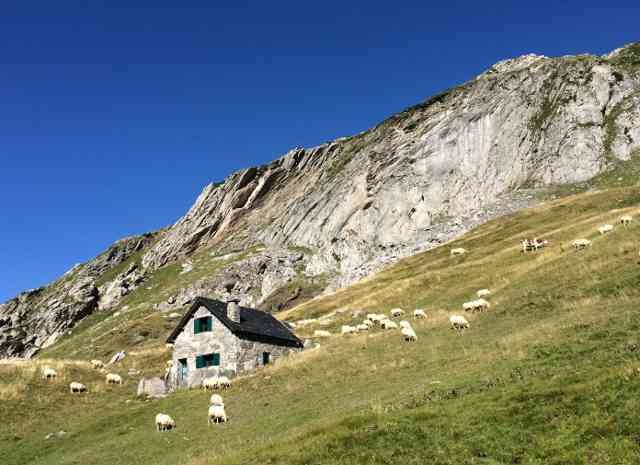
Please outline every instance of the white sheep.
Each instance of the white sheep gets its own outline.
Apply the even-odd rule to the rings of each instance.
[[[397,329],[398,327],[398,325],[393,321],[386,319],[381,322],[381,327],[384,329]]]
[[[623,225],[624,226],[630,225],[632,221],[632,217],[628,215],[624,215],[619,219],[619,223]]]
[[[452,250],[451,248],[450,255],[453,256],[462,255],[468,252],[467,251],[467,250],[463,248],[453,248]]]
[[[377,319],[377,314],[371,313],[370,313],[366,315],[366,320],[373,322],[374,321]]]
[[[224,406],[223,398],[218,394],[212,394],[212,396],[210,398],[210,404],[213,405],[219,405]]]
[[[367,331],[369,330],[369,326],[366,324],[362,323],[357,325],[356,328],[358,332]]]
[[[225,409],[223,405],[211,405],[208,410],[208,425],[211,425],[213,423],[223,423],[228,421]]]
[[[42,371],[42,375],[43,379],[50,380],[48,379],[53,379],[57,378],[57,371],[54,369],[49,367],[45,367]]]
[[[99,369],[104,367],[104,363],[102,361],[98,360],[91,360],[91,364],[94,369]]]
[[[477,299],[475,300],[463,303],[463,309],[466,311],[481,311],[490,308],[490,306],[489,302],[484,299]]]
[[[415,332],[412,328],[403,328],[401,329],[401,333],[403,336],[405,341],[413,342],[417,341],[417,336]]]
[[[353,326],[349,325],[343,325],[341,328],[341,334],[343,335],[352,334],[357,332],[357,328]]]
[[[399,327],[402,328],[411,328],[411,324],[407,321],[405,320],[401,320],[399,323]]]
[[[202,383],[202,388],[206,390],[211,390],[220,388],[219,387],[219,379],[216,375],[211,377],[203,378]]]
[[[167,360],[166,363],[166,367],[170,368],[173,367],[173,360]]]
[[[77,393],[86,392],[87,389],[85,385],[81,383],[77,382],[71,382],[69,386],[70,386],[70,392],[73,393]]]
[[[591,246],[591,241],[587,239],[581,238],[583,239],[578,239],[574,240],[572,244],[575,248],[577,250],[579,250]]]
[[[598,228],[598,232],[602,235],[606,234],[607,233],[613,231],[614,228],[613,225],[609,224],[604,224]]]
[[[369,328],[373,327],[374,325],[374,323],[370,320],[366,319],[368,320],[364,320],[363,323],[364,324]]]
[[[427,317],[426,312],[422,309],[415,309],[413,313],[414,318],[419,319],[424,319]]]
[[[470,327],[469,323],[464,316],[458,315],[453,315],[449,318],[452,328],[456,330],[461,330],[466,329]]]
[[[329,331],[325,330],[315,330],[313,334],[313,337],[321,338],[322,337],[330,337],[331,335],[331,333]]]
[[[117,374],[112,373],[108,373],[106,377],[106,380],[107,384],[123,384],[123,380],[121,376]]]
[[[174,419],[166,414],[160,413],[156,415],[155,420],[156,429],[158,432],[170,430],[176,428],[176,423]]]
[[[481,298],[484,297],[491,295],[491,291],[488,289],[481,289],[476,292],[477,297]]]
[[[226,389],[230,388],[232,383],[230,379],[226,376],[220,376],[218,379],[218,384],[221,389]]]
[[[399,308],[395,308],[390,311],[390,315],[393,317],[398,317],[404,314],[404,311],[401,309]]]

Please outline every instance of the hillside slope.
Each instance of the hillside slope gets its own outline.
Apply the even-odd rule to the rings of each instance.
[[[364,335],[324,338],[319,348],[235,381],[233,388],[223,393],[231,422],[221,426],[206,427],[207,392],[179,392],[163,400],[146,402],[134,398],[137,376],[127,376],[128,368],[137,368],[144,375],[161,372],[167,354],[160,329],[155,345],[131,351],[118,371],[125,376],[125,386],[107,387],[85,361],[100,351],[64,340],[41,354],[55,359],[0,364],[0,410],[5,426],[0,432],[0,454],[8,464],[190,464],[424,464],[580,464],[603,463],[632,464],[640,462],[640,342],[638,338],[640,299],[638,219],[629,227],[616,226],[613,232],[601,237],[595,229],[605,222],[614,224],[622,214],[640,214],[640,188],[637,184],[637,165],[626,164],[594,180],[589,191],[547,201],[538,206],[480,226],[449,245],[410,257],[361,283],[281,314],[291,321],[324,317],[324,328],[336,333],[342,324],[353,322],[353,310],[387,312],[393,307],[426,307],[428,319],[413,322],[419,341],[404,343],[397,331],[374,330]],[[472,327],[461,336],[450,329],[446,318],[484,287],[492,289],[490,311],[468,316]],[[161,410],[177,418],[178,430],[164,434],[154,433],[153,418]],[[549,247],[535,254],[520,254],[519,239],[536,236],[550,240]],[[53,384],[42,381],[36,368],[49,364],[58,367],[62,378]],[[65,388],[71,379],[88,383],[90,394],[71,397]],[[576,252],[570,242],[577,237],[591,238],[593,246]],[[470,252],[462,257],[450,257],[450,247],[464,247]],[[320,326],[318,321],[299,330],[304,337]],[[45,435],[61,430],[68,433],[45,441]],[[90,335],[95,323],[78,333]]]
[[[207,186],[188,213],[175,224],[149,237],[142,247],[129,250],[97,275],[76,270],[54,285],[22,295],[0,307],[0,357],[30,356],[57,341],[90,313],[95,321],[123,311],[155,318],[150,310],[179,310],[198,294],[242,299],[243,303],[275,310],[289,308],[316,295],[348,285],[401,258],[437,246],[490,219],[531,205],[535,198],[528,188],[585,181],[638,152],[640,145],[640,44],[633,44],[602,57],[587,55],[553,58],[531,55],[500,62],[478,77],[398,114],[365,132],[308,149],[296,148],[272,163],[233,174],[221,184]],[[147,334],[132,335],[143,343]]]

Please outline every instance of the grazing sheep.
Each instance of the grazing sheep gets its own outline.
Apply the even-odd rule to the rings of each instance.
[[[373,322],[377,317],[377,314],[371,313],[370,313],[366,315],[366,320]]]
[[[476,292],[476,293],[479,298],[490,296],[491,292],[489,289],[481,289]]]
[[[374,326],[374,324],[370,319],[369,321],[368,319],[363,321],[363,324],[367,325],[368,328],[370,328]]]
[[[541,240],[537,238],[532,239],[524,239],[521,241],[522,247],[522,252],[527,253],[525,252],[532,251],[536,251],[543,248],[548,245],[548,240]]]
[[[402,309],[398,308],[395,308],[390,311],[391,318],[392,317],[398,317],[404,314],[404,312]]]
[[[463,310],[468,311],[481,311],[490,308],[490,306],[489,302],[484,299],[477,299],[475,300],[463,303]]]
[[[158,413],[155,418],[156,429],[158,432],[170,430],[176,428],[176,423],[168,414]]]
[[[81,383],[75,382],[71,382],[70,385],[70,392],[73,393],[77,393],[86,392],[87,389],[85,385]]]
[[[343,335],[352,334],[357,332],[357,328],[353,326],[349,325],[343,325],[341,328],[341,334]]]
[[[466,249],[462,248],[453,248],[452,250],[451,248],[450,255],[453,256],[462,255],[466,253],[467,251]]]
[[[218,379],[218,384],[221,389],[227,389],[231,387],[231,380],[226,376],[220,376]]]
[[[470,327],[469,323],[464,316],[458,315],[452,315],[449,319],[452,327],[453,329],[458,330],[468,329]]]
[[[427,317],[426,312],[422,309],[415,309],[413,313],[414,318],[419,319],[424,319]]]
[[[356,328],[358,332],[364,331],[368,331],[369,330],[369,326],[366,324],[362,323],[357,325]]]
[[[106,380],[107,384],[119,384],[119,385],[123,384],[123,380],[121,376],[117,374],[112,373],[108,373],[106,377]]]
[[[403,336],[405,341],[412,342],[418,341],[417,340],[417,336],[415,332],[412,328],[402,328],[401,333]]]
[[[604,225],[603,225],[598,228],[598,232],[602,235],[603,235],[614,230],[613,226],[610,224],[606,224]]]
[[[223,423],[228,421],[228,420],[224,406],[218,405],[211,405],[208,410],[208,425],[211,425],[213,423]]]
[[[398,327],[398,325],[394,322],[390,320],[386,319],[381,322],[381,327],[384,329],[397,329]]]
[[[49,367],[45,367],[42,371],[42,375],[43,379],[50,380],[48,379],[53,379],[57,378],[57,371],[54,369]]]
[[[209,377],[202,380],[202,388],[205,390],[210,390],[218,389],[219,387],[219,378],[216,376],[211,376],[213,377]]]
[[[210,404],[213,405],[217,405],[224,406],[224,403],[222,397],[218,394],[212,394],[212,395],[210,398]]]
[[[572,244],[576,250],[579,250],[591,246],[591,241],[587,239],[575,239]]]
[[[632,221],[632,217],[628,215],[624,215],[626,216],[622,216],[619,220],[619,223],[623,225],[624,226],[630,225]]]
[[[313,337],[319,337],[317,338],[324,337],[330,337],[331,335],[332,334],[328,331],[324,330],[315,330],[313,334]]]
[[[102,361],[98,360],[91,360],[91,364],[94,369],[99,369],[104,367],[104,363]]]
[[[399,323],[399,327],[402,328],[411,328],[411,324],[407,321],[405,320],[401,320]]]

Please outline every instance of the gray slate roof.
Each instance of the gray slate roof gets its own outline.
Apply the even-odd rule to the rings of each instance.
[[[227,317],[227,303],[217,300],[201,297],[197,297],[187,313],[186,312],[166,341],[172,344],[198,308],[204,307],[239,338],[253,340],[278,345],[282,345],[294,347],[303,347],[302,341],[293,334],[285,325],[270,314],[259,310],[246,307],[240,307],[240,323],[236,323]]]

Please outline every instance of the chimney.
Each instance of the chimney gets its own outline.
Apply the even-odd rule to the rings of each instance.
[[[239,300],[229,300],[227,303],[227,317],[231,320],[237,323],[240,323],[240,311]]]

